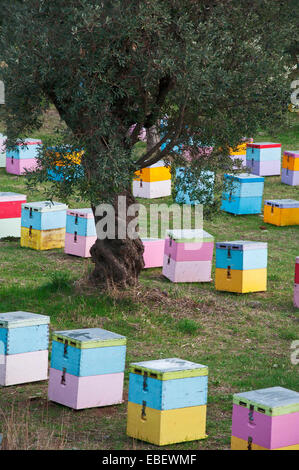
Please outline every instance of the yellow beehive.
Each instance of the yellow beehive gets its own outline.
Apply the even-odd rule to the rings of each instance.
[[[249,450],[249,445],[247,441],[243,439],[238,438],[232,435],[231,440],[231,450]],[[271,450],[299,450],[299,444],[295,445],[273,449]],[[252,443],[250,446],[250,450],[270,450],[263,447],[256,444]]]
[[[282,168],[284,168],[293,171],[299,171],[299,158],[292,157],[292,156],[285,153],[284,153],[283,157]]]
[[[231,148],[229,149],[231,157],[232,156],[245,155],[246,153],[247,148],[247,144],[246,142],[237,146],[235,150]]]
[[[299,225],[299,201],[288,199],[284,199],[280,200],[268,200],[264,202],[264,222],[278,226]]]
[[[234,292],[241,293],[256,292],[267,291],[267,268],[258,269],[236,270],[235,269],[229,270],[221,268],[216,268],[215,275],[215,286],[216,290]]]
[[[21,247],[26,247],[31,248],[37,250],[47,250],[59,248],[63,248],[65,244],[65,228],[54,229],[46,230],[38,230],[25,227],[21,227]]]
[[[146,168],[139,170],[135,172],[136,179],[140,179],[145,182],[155,182],[169,180],[171,179],[171,172],[169,167],[163,166],[159,166],[161,167]]]
[[[128,402],[128,409],[127,432],[128,436],[148,442],[161,446],[176,443],[202,439],[206,438],[206,413],[207,405],[166,410],[159,410],[147,407],[145,415],[142,412],[143,406],[132,402]]]

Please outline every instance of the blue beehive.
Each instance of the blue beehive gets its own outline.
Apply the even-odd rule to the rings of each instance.
[[[14,159],[18,160],[23,159],[34,159],[37,157],[38,153],[38,148],[42,145],[42,141],[28,138],[24,140],[24,146],[22,141],[17,143],[17,144],[14,148],[8,149],[7,148],[6,155],[9,160],[10,159]]]
[[[51,368],[62,371],[65,368],[69,374],[80,377],[98,375],[119,373],[124,371],[126,351],[125,338],[118,334],[97,328],[92,329],[74,330],[56,332],[53,338],[51,364]],[[99,347],[97,343],[106,345]]]
[[[214,172],[207,170],[202,170],[201,175],[202,179],[198,180],[197,187],[193,188],[190,182],[187,181],[185,168],[176,168],[176,177],[180,180],[177,186],[176,202],[182,204],[211,204],[214,199],[214,181],[215,177]],[[195,188],[198,193],[198,199],[192,199],[192,193]]]
[[[94,218],[85,217],[81,215],[87,215],[92,214],[92,209],[88,208],[78,210],[74,211],[70,210],[67,212],[66,227],[66,232],[72,234],[77,233],[78,236],[87,237],[92,236],[96,236],[96,231]]]
[[[243,214],[252,214],[261,213],[264,184],[264,177],[257,176],[245,173],[237,175],[225,174],[224,176],[227,187],[223,192],[221,210],[234,214],[240,215]]]
[[[258,269],[267,268],[267,244],[262,242],[246,241],[219,242],[216,243],[216,268],[226,269],[229,265],[231,269],[238,270]]]
[[[26,203],[22,205],[21,226],[35,230],[48,230],[61,228],[65,228],[66,224],[66,214],[67,206],[61,203],[48,201],[42,201],[40,202]]]

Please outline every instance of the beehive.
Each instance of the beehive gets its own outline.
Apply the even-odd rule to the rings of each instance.
[[[127,424],[127,434],[131,437],[155,444],[159,446],[206,438],[206,420],[208,377],[208,367],[203,365],[176,358],[171,358],[135,363],[130,364]]]
[[[173,282],[210,282],[211,278],[212,260],[213,256],[214,240],[213,236],[201,229],[196,230],[168,230],[165,242],[163,269],[162,274]]]
[[[282,175],[281,179],[282,183],[287,184],[293,186],[299,186],[299,150],[297,151],[285,151],[283,155],[282,170]]]
[[[122,403],[124,373],[126,350],[126,337],[98,328],[83,329],[54,332],[53,337],[51,363],[48,394],[49,400],[59,403],[74,409],[79,409],[112,405]]]
[[[72,175],[72,177],[78,178],[84,175],[83,168],[81,164],[82,160],[82,156],[84,155],[84,150],[71,152],[71,150],[63,149],[64,154],[65,155],[61,156],[61,150],[56,147],[49,147],[47,150],[48,154],[53,156],[53,168],[47,170],[49,180],[61,182],[66,178],[66,179],[70,178],[70,172]],[[73,167],[75,164],[75,169],[71,172],[69,171],[69,167]]]
[[[22,204],[21,231],[21,246],[39,250],[45,250],[64,247],[65,243],[66,214],[67,206],[61,203],[48,201],[41,201],[39,202]]]
[[[240,241],[216,242],[216,259],[215,286],[216,290],[241,293],[266,291],[267,287],[267,243],[238,240]]]
[[[241,167],[246,168],[246,158],[247,144],[248,142],[242,142],[242,143],[238,145],[235,149],[230,147],[229,151],[230,159],[237,163],[238,161],[238,165],[236,164],[233,168]],[[253,143],[253,139],[251,139],[248,141]]]
[[[191,184],[186,178],[186,168],[176,168],[176,178],[180,181],[176,188],[176,202],[180,204],[209,204],[213,203],[214,199],[214,183],[215,177],[214,172],[206,170],[201,172],[201,177],[198,182],[197,187],[195,188],[199,195],[197,199],[192,196],[193,189]]]
[[[6,145],[5,147],[6,137],[2,134],[0,134],[0,168],[5,168],[6,166]]]
[[[157,238],[143,238],[142,241],[144,248],[143,258],[145,264],[144,268],[148,268],[161,267],[163,266],[165,240]]]
[[[22,204],[26,202],[26,195],[16,193],[8,192],[0,192],[0,239],[8,236],[20,238],[21,234],[21,208]]]
[[[295,308],[299,308],[299,257],[296,257],[295,267],[294,292],[293,300]]]
[[[46,380],[48,376],[48,358],[49,324],[50,321],[48,316],[40,315],[27,312],[17,311],[17,312],[0,313],[0,385],[6,386],[43,380]]]
[[[90,257],[90,249],[95,243],[97,238],[96,233],[95,221],[92,209],[88,208],[82,209],[71,209],[67,210],[65,245],[65,253],[81,257]]]
[[[274,200],[264,200],[264,222],[278,226],[299,225],[299,201],[291,199],[276,199]]]
[[[7,150],[6,155],[6,169],[7,173],[18,175],[24,174],[26,170],[31,171],[35,169],[37,165],[37,161],[38,149],[42,144],[41,140],[29,139],[25,139],[24,142],[18,142],[14,148]]]
[[[262,208],[262,201],[264,185],[264,178],[246,173],[242,173],[237,175],[224,174],[225,182],[225,187],[222,196],[222,201],[221,210],[237,215],[248,214],[256,214],[261,212]]]
[[[260,142],[262,143],[247,143],[246,160],[246,165],[250,170],[254,174],[262,176],[280,175],[281,171],[281,143]]]
[[[299,393],[282,387],[273,387],[244,393],[234,394],[233,399],[232,429],[231,450],[299,450]]]
[[[135,172],[133,183],[133,194],[135,197],[146,198],[156,198],[163,197],[171,195],[171,174],[170,169],[161,159],[161,161]]]

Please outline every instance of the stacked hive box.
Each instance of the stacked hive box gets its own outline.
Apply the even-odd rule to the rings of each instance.
[[[231,445],[231,450],[299,450],[299,393],[280,387],[273,387],[264,389],[237,394],[233,396],[232,434]]]
[[[202,230],[169,230],[165,242],[165,246],[163,268],[162,274],[173,282],[210,282],[211,278],[212,260],[213,256],[214,240],[213,236]]]
[[[54,162],[52,163],[54,164],[53,169],[48,169],[48,179],[54,181],[62,181],[71,177],[77,178],[83,176],[83,169],[81,165],[82,157],[84,150],[71,152],[64,149],[62,153],[66,152],[66,154],[62,156],[61,151],[55,147],[51,147],[47,149],[49,155],[52,154]]]
[[[262,142],[262,143],[247,143],[246,160],[246,166],[250,169],[252,173],[258,175],[263,176],[280,175],[281,171],[281,144],[277,143]]]
[[[294,306],[297,308],[299,308],[299,257],[296,257],[295,270],[295,277],[294,292],[294,296],[293,298],[294,302]]]
[[[105,406],[122,403],[124,373],[126,350],[126,337],[98,328],[88,329],[74,330],[55,332],[53,336],[51,363],[49,378],[49,385],[48,396],[50,400],[64,405],[74,409],[79,409]]]
[[[44,380],[48,379],[48,353],[49,331],[49,318],[50,317],[21,311],[0,314],[0,385],[5,386]]]
[[[267,285],[267,243],[239,240],[241,241],[220,242],[216,243],[216,261],[215,284],[216,290],[242,293],[253,292],[266,291]]]
[[[278,226],[299,225],[299,201],[294,200],[290,199],[278,199],[274,200],[264,200],[264,222]]]
[[[17,175],[21,175],[25,173],[25,170],[33,170],[37,167],[37,163],[38,147],[43,143],[39,140],[29,139],[25,139],[24,143],[22,142],[17,143],[14,149],[7,150],[6,155],[6,172]]]
[[[262,201],[264,185],[264,178],[262,177],[251,175],[243,172],[242,174],[236,175],[225,174],[225,188],[222,197],[222,201],[221,210],[237,215],[246,214],[257,214],[261,212],[262,206]]]
[[[163,266],[165,240],[157,238],[144,238],[142,240],[144,247],[143,259],[145,264],[144,268],[148,268],[161,267]]]
[[[297,151],[285,151],[283,155],[282,171],[282,175],[281,182],[293,186],[299,186],[299,150]]]
[[[197,184],[197,188],[193,188],[191,181],[188,181],[188,177],[186,177],[186,168],[176,168],[176,179],[177,183],[176,194],[176,202],[180,204],[209,204],[213,203],[214,197],[214,181],[215,177],[214,172],[206,170],[201,172],[201,177]],[[195,189],[198,195],[198,199],[196,199],[191,195]]]
[[[170,169],[162,160],[154,164],[141,170],[135,172],[135,175],[133,183],[133,194],[135,197],[146,198],[156,198],[163,197],[171,195],[171,174]]]
[[[97,238],[94,216],[92,210],[88,208],[83,209],[72,209],[67,211],[65,244],[65,253],[82,257],[90,257],[90,249],[94,244]]]
[[[22,204],[26,202],[26,195],[9,192],[0,192],[0,239],[8,236],[20,238],[21,234],[21,210]]]
[[[46,201],[41,201],[22,205],[21,230],[21,246],[39,250],[45,250],[64,247],[65,241],[66,214],[67,206],[61,203]]]
[[[0,135],[0,168],[5,168],[6,166],[6,149],[5,145],[6,137],[1,134]]]
[[[157,360],[130,364],[127,427],[127,434],[131,437],[158,445],[166,445],[181,442],[206,438],[206,420],[208,377],[208,367],[203,365],[175,358]]]
[[[238,145],[236,149],[230,148],[230,156],[232,161],[237,162],[238,160],[238,165],[245,168],[246,168],[246,157],[247,143],[245,142],[239,145]],[[237,165],[235,165],[235,169],[237,166]]]

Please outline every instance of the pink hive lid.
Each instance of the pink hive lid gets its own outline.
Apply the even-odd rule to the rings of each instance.
[[[77,217],[76,216],[83,218],[89,218],[91,219],[95,217],[91,208],[84,208],[82,209],[68,209],[67,211],[67,215],[73,216]]]

